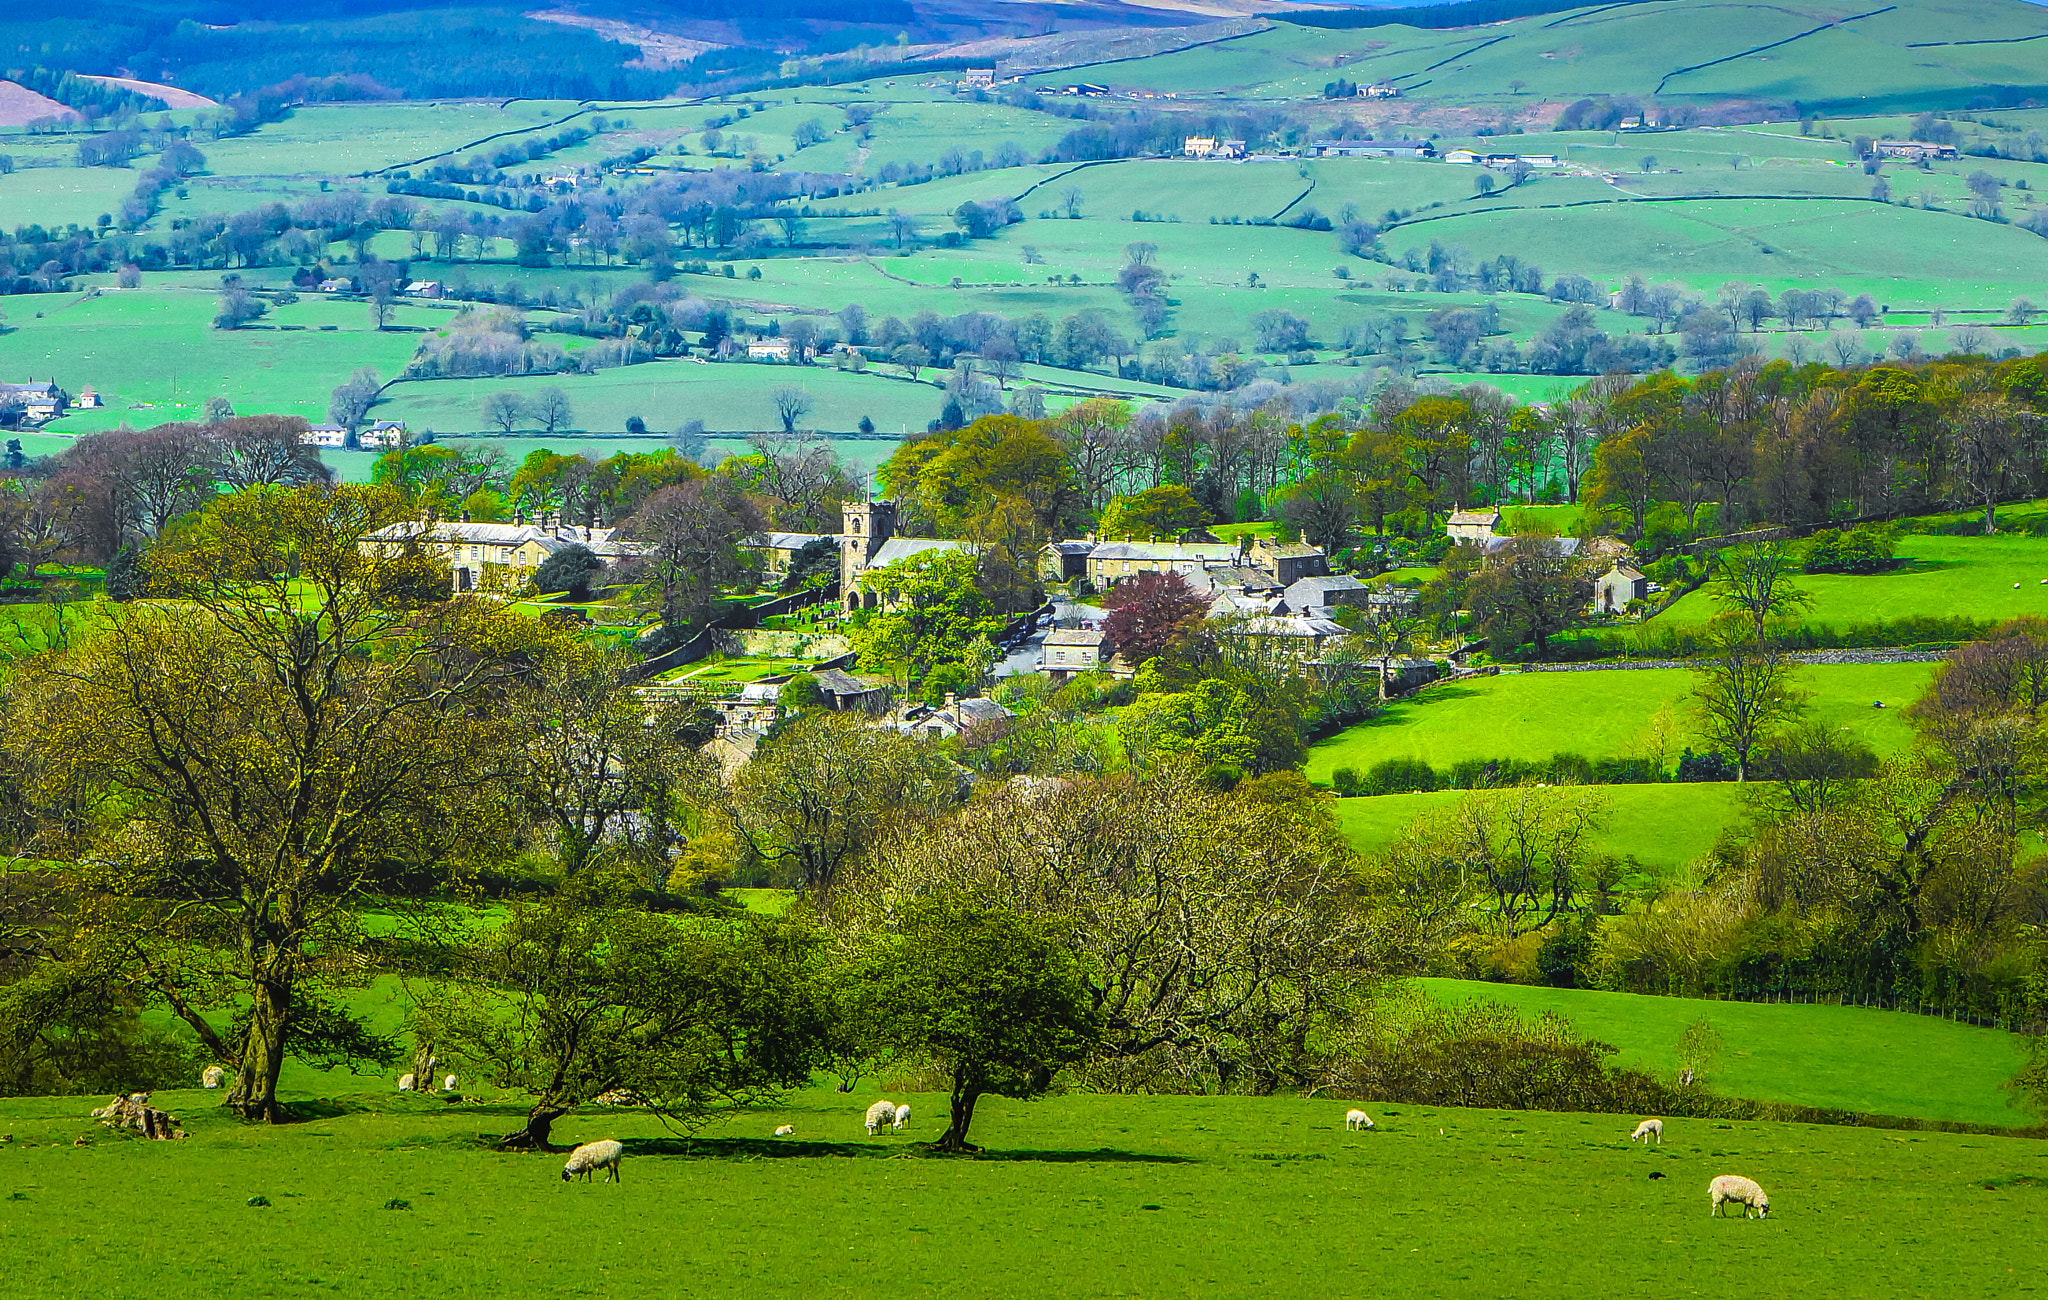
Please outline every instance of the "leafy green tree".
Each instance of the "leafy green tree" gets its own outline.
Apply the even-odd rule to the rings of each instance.
[[[628,905],[620,881],[576,880],[549,898],[513,903],[505,922],[480,939],[476,961],[459,978],[419,989],[416,1030],[496,1086],[524,1091],[534,1098],[523,1127],[499,1140],[503,1148],[548,1148],[554,1123],[576,1106],[611,1092],[628,1093],[669,1123],[693,1129],[721,1110],[757,1103],[807,1081],[832,1044],[833,1024],[816,991],[817,937],[797,924],[748,918],[710,923],[650,914]]]
[[[1026,1100],[1043,1095],[1060,1069],[1088,1058],[1103,1034],[1104,1020],[1094,1006],[1084,964],[1070,948],[1065,926],[1056,921],[944,895],[916,900],[905,907],[892,931],[876,936],[862,976],[861,1000],[881,1046],[906,1059],[937,1063],[951,1078],[949,1126],[934,1145],[939,1151],[973,1152],[968,1138],[977,1103],[986,1094]]]
[[[279,1123],[285,1116],[276,1088],[286,1053],[321,1040],[346,1049],[366,1036],[318,990],[350,979],[364,945],[357,907],[394,870],[416,863],[444,870],[497,855],[509,838],[494,758],[511,739],[499,701],[554,644],[553,633],[481,601],[447,601],[447,570],[414,542],[362,546],[365,536],[405,516],[389,489],[352,485],[329,489],[262,489],[221,497],[150,550],[146,565],[150,590],[176,599],[110,607],[111,631],[14,674],[8,685],[6,743],[43,836],[39,855],[69,861],[81,931],[108,948],[233,1072],[226,1104],[245,1118]],[[239,1008],[226,1033],[205,1013]]]
[[[604,562],[588,547],[577,543],[565,546],[548,556],[535,571],[532,580],[534,589],[541,593],[567,593],[577,601],[588,600],[591,580],[605,568]]]
[[[1166,484],[1136,493],[1113,497],[1101,518],[1100,531],[1104,537],[1151,540],[1160,538],[1177,539],[1187,532],[1203,527],[1208,521],[1208,514],[1185,485]]]
[[[864,668],[889,673],[896,681],[915,687],[942,667],[963,666],[984,674],[994,661],[993,637],[1005,625],[977,584],[975,558],[960,551],[928,550],[863,575],[861,584],[882,602],[850,635]]]

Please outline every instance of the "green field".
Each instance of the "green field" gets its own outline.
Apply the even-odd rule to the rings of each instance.
[[[1610,801],[1612,813],[1593,839],[1594,852],[1635,859],[1655,875],[1683,866],[1711,849],[1720,832],[1740,819],[1739,787],[1732,783],[1665,784],[1603,786],[1599,790]],[[1386,847],[1415,819],[1441,813],[1470,793],[1456,789],[1434,792],[1339,799],[1332,805],[1339,826],[1355,848],[1368,852]]]
[[[909,1133],[866,1138],[858,1118],[878,1088],[868,1080],[850,1096],[812,1090],[685,1142],[635,1111],[578,1113],[556,1127],[565,1141],[614,1136],[630,1143],[619,1185],[563,1184],[557,1156],[493,1154],[476,1137],[512,1125],[514,1106],[392,1094],[346,1098],[307,1124],[261,1129],[229,1122],[198,1093],[159,1094],[194,1134],[182,1145],[120,1141],[84,1119],[92,1098],[47,1098],[0,1103],[0,1126],[17,1140],[0,1151],[0,1255],[13,1294],[48,1300],[196,1300],[241,1292],[288,1300],[341,1293],[467,1297],[671,1296],[1008,1297],[1020,1284],[1061,1297],[1153,1295],[1317,1297],[1368,1289],[1402,1296],[1933,1295],[2017,1294],[2038,1276],[2037,1222],[2048,1190],[2048,1145],[2021,1139],[1772,1124],[1672,1121],[1660,1149],[1630,1145],[1631,1118],[1374,1105],[1374,1132],[1346,1133],[1343,1100],[1066,1096],[1031,1104],[984,1101],[975,1132],[993,1154],[981,1160],[915,1159],[913,1143],[935,1136],[942,1096],[889,1092],[915,1107]],[[1710,1218],[1706,1183],[1729,1171],[1757,1178],[1771,1194],[1772,1215],[1759,1223]],[[125,1222],[177,1230],[110,1231],[108,1206]],[[787,1121],[795,1139],[767,1136]]]
[[[1978,1028],[1911,1013],[1838,1006],[1726,1002],[1427,978],[1419,982],[1440,1000],[1479,999],[1504,1002],[1526,1012],[1557,1011],[1584,1033],[1622,1049],[1614,1062],[1674,1078],[1680,1066],[1675,1048],[1684,1026],[1704,1016],[1722,1034],[1723,1048],[1717,1065],[1707,1073],[1708,1084],[1721,1094],[1815,1106],[2004,1126],[2032,1123],[2026,1112],[2006,1105],[2011,1095],[2000,1087],[2023,1063],[2022,1039],[2003,1030]]]
[[[1689,740],[1684,701],[1697,680],[1683,668],[1579,672],[1505,672],[1430,689],[1393,705],[1380,717],[1352,727],[1312,747],[1305,769],[1309,779],[1326,784],[1335,768],[1346,765],[1362,772],[1386,758],[1420,758],[1441,769],[1468,759],[1541,759],[1562,751],[1596,758],[1644,756],[1653,744],[1654,719],[1668,706],[1677,730],[1667,761],[1675,761],[1677,748]],[[1900,709],[1921,695],[1934,670],[1931,663],[1802,667],[1794,680],[1814,694],[1809,717],[1831,729],[1848,729],[1884,756],[1908,746],[1912,732]]]
[[[1814,596],[1814,604],[1802,620],[1837,627],[1886,619],[1951,616],[1997,621],[2024,615],[2048,615],[2048,538],[2023,535],[1965,536],[1906,534],[1898,540],[1899,567],[1891,572],[1869,575],[1800,575],[1794,583]],[[1682,597],[1656,621],[1689,624],[1704,622],[1723,607],[1714,597],[1716,583]]]

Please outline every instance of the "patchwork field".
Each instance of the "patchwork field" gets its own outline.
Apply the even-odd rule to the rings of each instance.
[[[1430,689],[1392,706],[1380,717],[1353,727],[1311,748],[1305,771],[1311,780],[1326,784],[1335,768],[1346,765],[1361,772],[1388,758],[1420,758],[1441,769],[1467,759],[1507,758],[1540,759],[1562,751],[1592,757],[1643,756],[1654,748],[1660,712],[1671,726],[1667,761],[1675,762],[1679,747],[1692,741],[1684,710],[1696,678],[1683,668],[1618,671],[1504,673]],[[1933,664],[1908,663],[1800,668],[1795,681],[1813,694],[1809,717],[1825,726],[1851,731],[1883,756],[1910,744],[1911,728],[1899,710],[1919,696],[1932,675]]]
[[[1665,784],[1599,786],[1599,790],[1610,802],[1611,814],[1594,838],[1594,852],[1637,860],[1651,879],[1685,865],[1710,850],[1721,831],[1741,820],[1740,788],[1732,783]],[[1445,790],[1432,792],[1338,799],[1333,806],[1334,815],[1348,840],[1359,850],[1369,852],[1390,845],[1413,820],[1441,815],[1470,792]],[[1626,882],[1633,887],[1650,882]]]
[[[1983,620],[2002,620],[2024,615],[2048,615],[2048,538],[2024,535],[1966,536],[1907,534],[1899,538],[1897,554],[1902,563],[1892,572],[1868,575],[1800,575],[1795,584],[1812,593],[1815,602],[1803,621],[1842,628],[1850,624],[1917,616],[1962,616]],[[1684,596],[1656,621],[1688,624],[1704,622],[1722,607],[1714,597],[1715,583]]]
[[[1693,1021],[1705,1017],[1723,1037],[1722,1052],[1705,1079],[1716,1091],[1742,1097],[1999,1126],[2019,1126],[2034,1122],[2026,1112],[2007,1105],[2013,1094],[2001,1088],[2023,1062],[2022,1039],[2003,1030],[1979,1028],[1912,1013],[1838,1006],[1715,1001],[1427,978],[1417,982],[1440,1000],[1480,999],[1505,1003],[1529,1013],[1554,1010],[1587,1034],[1622,1049],[1613,1061],[1673,1078],[1680,1067],[1676,1049],[1681,1032]]]

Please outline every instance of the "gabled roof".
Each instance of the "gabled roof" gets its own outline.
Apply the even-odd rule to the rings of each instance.
[[[1619,577],[1629,581],[1641,581],[1645,579],[1645,575],[1639,571],[1629,566],[1617,564],[1607,576]]]
[[[1258,616],[1247,619],[1234,630],[1242,634],[1307,638],[1325,638],[1345,635],[1346,631],[1342,626],[1328,619],[1317,617],[1293,616]]]
[[[1477,525],[1494,526],[1500,522],[1501,516],[1497,510],[1461,510],[1452,513],[1446,522],[1451,525]]]
[[[915,555],[930,551],[959,551],[971,554],[975,553],[975,547],[970,543],[947,539],[929,539],[896,537],[889,539],[878,549],[869,565],[870,569],[885,567]]]
[[[1366,584],[1351,575],[1331,575],[1302,578],[1291,584],[1285,589],[1284,596],[1290,605],[1303,604],[1328,604],[1328,600],[1309,600],[1310,596],[1325,596],[1334,592],[1366,590]]]
[[[1082,646],[1099,647],[1105,639],[1105,634],[1099,629],[1058,629],[1047,634],[1043,644],[1050,646]]]
[[[864,694],[880,688],[857,678],[838,669],[825,669],[811,674],[820,690],[828,694],[839,696]]]
[[[837,541],[837,535],[826,535],[790,532],[762,532],[746,537],[744,544],[750,547],[778,550],[800,550],[810,542],[828,538]]]
[[[1221,543],[1168,543],[1121,541],[1098,544],[1091,554],[1090,559],[1118,560],[1186,561],[1190,563],[1227,563],[1236,557],[1237,549],[1232,545]]]

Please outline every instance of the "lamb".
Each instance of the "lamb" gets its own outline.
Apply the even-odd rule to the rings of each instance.
[[[1746,1177],[1731,1175],[1723,1175],[1713,1179],[1709,1187],[1714,1217],[1722,1217],[1723,1204],[1731,1202],[1744,1207],[1743,1218],[1749,1218],[1754,1210],[1754,1217],[1761,1219],[1767,1217],[1769,1210],[1768,1197],[1758,1183]]]
[[[884,1098],[872,1104],[865,1113],[865,1125],[869,1135],[875,1135],[882,1124],[894,1124],[895,1110],[894,1104]]]
[[[398,1091],[412,1091],[416,1089],[417,1078],[415,1074],[409,1073],[400,1077],[397,1085]]]
[[[785,1124],[777,1128],[774,1132],[774,1136],[779,1138],[793,1136],[795,1130],[793,1125]]]
[[[905,1128],[911,1113],[911,1107],[908,1103],[898,1105],[893,1109],[892,1124],[893,1129],[899,1131]]]
[[[209,1090],[215,1090],[224,1085],[225,1073],[223,1067],[213,1065],[206,1068],[202,1074],[202,1086]]]
[[[1642,1140],[1647,1146],[1653,1137],[1657,1144],[1661,1145],[1663,1126],[1660,1119],[1646,1119],[1637,1126],[1630,1137],[1631,1142]]]
[[[620,1166],[624,1151],[622,1144],[615,1140],[606,1139],[580,1145],[571,1152],[562,1172],[563,1182],[580,1175],[583,1181],[590,1181],[592,1173],[599,1168],[607,1171],[607,1182],[620,1182]]]
[[[458,1082],[457,1076],[452,1073],[446,1075],[443,1084],[443,1091],[452,1093],[456,1090]]]
[[[1374,1121],[1362,1110],[1352,1109],[1346,1112],[1345,1119],[1347,1130],[1354,1131],[1369,1131],[1375,1128]]]

